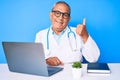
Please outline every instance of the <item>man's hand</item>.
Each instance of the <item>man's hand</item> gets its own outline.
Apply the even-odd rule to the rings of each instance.
[[[62,63],[57,57],[51,57],[46,59],[46,63],[51,66],[54,66],[63,65],[63,61]]]
[[[86,42],[89,36],[87,31],[86,28],[86,19],[84,17],[83,22],[83,24],[78,24],[76,28],[76,33],[80,36],[82,37],[84,44]]]

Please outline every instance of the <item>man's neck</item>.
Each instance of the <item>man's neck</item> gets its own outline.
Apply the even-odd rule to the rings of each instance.
[[[57,35],[59,35],[65,32],[66,28],[61,31],[57,31],[53,29],[53,26],[52,28],[53,32]]]

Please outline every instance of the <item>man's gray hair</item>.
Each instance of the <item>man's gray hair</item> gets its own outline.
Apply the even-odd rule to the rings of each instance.
[[[59,1],[55,3],[52,9],[53,10],[56,5],[59,4],[65,4],[69,9],[69,14],[71,14],[71,9],[69,5],[69,4],[64,1]]]

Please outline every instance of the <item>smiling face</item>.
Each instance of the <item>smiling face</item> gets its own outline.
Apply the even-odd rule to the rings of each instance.
[[[62,3],[58,3],[60,4],[56,4],[53,8],[52,12],[50,12],[50,17],[52,24],[52,28],[55,33],[58,34],[64,29],[65,29],[68,24],[68,23],[70,19],[70,14],[69,16],[70,12],[70,11],[67,5]]]

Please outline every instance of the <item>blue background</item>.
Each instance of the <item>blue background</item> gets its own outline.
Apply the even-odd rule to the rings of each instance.
[[[89,33],[94,39],[98,45],[100,49],[101,55],[99,59],[99,62],[110,62],[108,63],[115,62],[120,62],[120,53],[119,49],[120,41],[120,35],[119,37],[120,31],[119,32],[120,28],[120,1],[118,0],[65,0],[71,7],[72,12],[71,15],[71,19],[69,23],[69,25],[75,26],[80,23],[81,24],[84,17],[86,17],[87,23],[87,29]],[[50,26],[51,25],[49,17],[49,12],[50,12],[53,5],[57,0],[0,0],[0,63],[6,63],[6,61],[3,50],[1,41],[11,41],[30,42],[34,42],[36,33],[40,30],[44,29]]]

